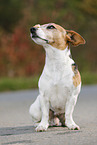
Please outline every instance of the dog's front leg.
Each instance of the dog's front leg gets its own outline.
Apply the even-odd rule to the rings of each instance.
[[[67,100],[65,110],[65,124],[69,129],[74,130],[79,130],[80,129],[78,125],[77,126],[73,120],[72,114],[74,109],[75,103],[76,105],[77,97],[78,96],[72,96]]]
[[[44,95],[40,95],[40,99],[39,97],[40,101],[41,109],[42,113],[42,117],[41,121],[38,126],[37,125],[36,131],[46,131],[49,125],[49,102]]]

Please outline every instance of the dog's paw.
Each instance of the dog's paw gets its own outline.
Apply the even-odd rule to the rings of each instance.
[[[36,127],[40,124],[38,123],[34,123],[33,126]]]
[[[46,131],[49,125],[50,124],[46,124],[40,123],[36,128],[35,130],[38,132],[41,132]]]
[[[66,124],[66,126],[69,128],[67,129],[74,130],[80,130],[80,127],[74,123],[70,124]]]

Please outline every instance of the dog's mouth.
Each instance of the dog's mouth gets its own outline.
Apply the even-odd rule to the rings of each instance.
[[[50,42],[46,39],[39,37],[41,36],[36,35],[32,35],[32,38],[38,38],[42,40],[46,41],[46,43]]]

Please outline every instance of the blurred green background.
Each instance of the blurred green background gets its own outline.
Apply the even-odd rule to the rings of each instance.
[[[35,88],[37,87],[38,78],[42,71],[44,64],[45,54],[44,49],[40,46],[36,45],[31,39],[29,30],[33,25],[38,24],[43,24],[53,22],[58,24],[69,30],[73,30],[77,32],[83,36],[87,44],[76,47],[71,47],[72,56],[78,66],[81,73],[82,79],[83,84],[97,84],[97,0],[48,0],[50,1],[42,0],[22,0],[24,1],[16,0],[0,0],[0,91]]]

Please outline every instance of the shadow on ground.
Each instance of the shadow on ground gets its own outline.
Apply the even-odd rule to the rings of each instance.
[[[4,128],[0,128],[0,136],[4,136],[17,135],[23,134],[34,133],[35,131],[34,132],[35,128],[32,126],[23,126],[21,127],[10,127]]]
[[[13,136],[26,134],[35,133],[38,135],[39,134],[35,132],[35,127],[33,126],[23,126],[21,127],[8,127],[0,128],[0,136],[4,137]],[[48,131],[47,132],[51,133],[52,132],[53,134],[53,131],[56,132],[56,135],[72,134],[75,133],[73,134],[77,133],[81,133],[81,131],[73,130],[68,130],[66,126],[64,131],[64,127],[59,126],[55,127],[57,126],[52,126],[54,127],[49,127]],[[24,144],[22,143],[27,144],[31,144],[35,142],[31,140],[20,140],[22,141],[18,140],[16,141],[9,142],[3,143],[1,144],[4,145],[9,145],[13,144],[11,145],[20,144]],[[62,131],[63,132],[58,132],[58,130]]]

